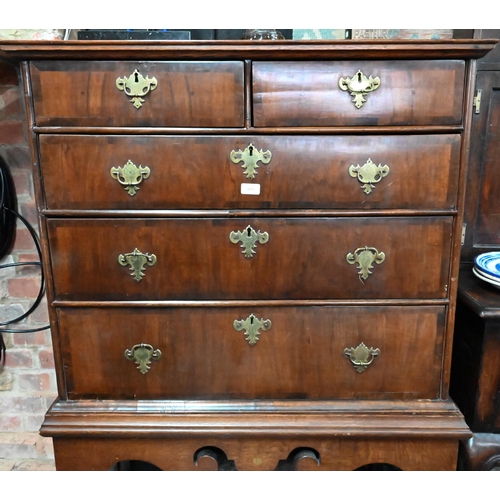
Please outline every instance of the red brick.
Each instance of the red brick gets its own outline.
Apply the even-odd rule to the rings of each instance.
[[[43,349],[39,351],[38,355],[40,363],[41,368],[46,369],[53,369],[54,367],[54,359],[53,350],[51,349]]]
[[[33,368],[33,361],[32,352],[27,349],[17,349],[13,348],[6,351],[5,362],[5,367],[16,368]]]
[[[0,85],[18,85],[19,81],[17,73],[17,69],[15,65],[11,63],[4,61],[0,61]]]
[[[41,458],[47,457],[48,458],[53,458],[54,456],[53,439],[49,438],[40,437],[35,446],[36,451],[38,456]]]
[[[8,118],[11,119],[17,118],[19,120],[24,120],[24,116],[23,109],[21,105],[19,90],[17,87],[12,86],[8,87],[2,86],[0,89],[0,119],[3,120]]]
[[[18,432],[23,430],[22,425],[22,419],[18,416],[0,416],[0,432]]]
[[[39,397],[32,397],[28,396],[24,397],[11,397],[3,395],[0,399],[0,414],[19,414],[24,415],[28,414],[41,413],[45,412],[45,398]]]
[[[26,426],[24,430],[30,432],[37,432],[39,431],[45,417],[45,413],[40,413],[42,414],[33,415],[29,415],[26,419],[25,417]]]
[[[12,334],[13,345],[18,346],[42,346],[46,345],[47,337],[46,339],[46,334],[43,330],[39,332],[23,333],[16,333]]]
[[[20,250],[31,251],[31,252],[36,251],[36,248],[32,237],[28,230],[23,228],[23,223],[18,221],[17,229],[14,246],[14,250],[16,251]]]
[[[18,385],[21,392],[45,392],[50,390],[50,377],[48,373],[23,373],[18,375]]]
[[[32,175],[33,170],[30,150],[27,143],[11,146],[6,146],[2,144],[2,154],[5,160],[9,166],[12,173],[20,169],[24,169]]]
[[[36,204],[32,197],[29,202],[19,203],[19,207],[21,215],[30,223],[39,235],[38,226],[38,214]]]
[[[39,262],[40,260],[40,256],[36,253],[24,253],[18,252],[17,254],[18,262]]]
[[[40,280],[37,278],[25,277],[20,278],[14,278],[8,280],[8,292],[10,297],[21,298],[36,298],[39,292],[40,288]]]
[[[15,170],[12,172],[12,176],[14,183],[17,196],[32,196],[31,187],[31,174],[26,170]]]
[[[3,144],[21,144],[26,142],[25,133],[24,123],[20,121],[16,120],[2,120],[0,123],[0,135]]]
[[[12,370],[10,370],[3,368],[0,372],[0,391],[6,391],[4,392],[10,391],[12,390],[14,382],[14,378],[12,374]]]
[[[31,323],[37,323],[48,324],[49,320],[48,309],[46,297],[44,297],[36,309],[30,316]]]

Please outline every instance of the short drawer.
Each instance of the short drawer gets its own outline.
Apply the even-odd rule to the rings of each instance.
[[[41,167],[47,208],[74,210],[123,209],[324,208],[383,209],[453,209],[456,205],[461,137],[457,134],[438,135],[356,136],[268,136],[234,137],[144,136],[40,135]]]
[[[434,399],[439,397],[440,375],[443,351],[444,307],[369,307],[301,307],[185,308],[145,309],[123,308],[60,308],[58,314],[62,354],[69,397],[73,399],[86,398],[160,399],[224,399],[243,398],[288,399]],[[255,332],[249,334],[245,326],[253,319]]]
[[[127,61],[123,62],[107,61],[35,61],[30,64],[35,121],[38,126],[91,126],[96,127],[133,126],[198,127],[244,127],[244,76],[243,63],[239,61],[215,62],[145,62]]]
[[[465,61],[401,61],[375,61],[274,62],[254,62],[253,67],[253,85],[254,125],[258,127],[301,126],[355,126],[398,125],[456,125],[461,123],[464,93]]]
[[[192,300],[270,299],[445,298],[447,294],[453,217],[299,218],[167,219],[49,219],[47,223],[53,274],[55,298],[62,300]]]

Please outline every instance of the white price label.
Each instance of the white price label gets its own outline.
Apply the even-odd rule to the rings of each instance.
[[[260,195],[260,188],[261,188],[260,184],[241,183],[241,194],[250,195]]]

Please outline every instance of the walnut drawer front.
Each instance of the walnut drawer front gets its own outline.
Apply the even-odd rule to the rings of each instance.
[[[384,399],[439,398],[440,373],[442,360],[445,308],[440,306],[412,307],[370,307],[340,307],[174,308],[156,309],[110,308],[59,308],[58,313],[65,374],[70,398],[179,399],[224,399],[247,398],[292,399]],[[255,344],[249,344],[245,330],[236,330],[233,323],[253,316],[255,321],[268,320],[267,329],[262,329]],[[366,357],[352,354],[362,343],[369,352]],[[151,357],[135,355],[142,344],[146,345]]]
[[[175,62],[55,61],[35,61],[30,63],[35,121],[38,126],[160,126],[183,127],[244,127],[244,76],[243,63],[239,61],[211,62]],[[136,78],[135,70],[139,72],[137,79],[156,78],[156,86],[146,82],[136,89],[132,80],[121,87],[131,87],[128,95],[117,86],[117,79]],[[142,97],[134,97],[138,93]]]
[[[210,136],[140,136],[40,135],[41,167],[47,207],[51,209],[128,209],[281,208],[430,209],[453,209],[456,204],[461,136],[457,134],[437,135],[359,136]],[[255,194],[250,186],[257,187],[260,194]]]
[[[287,126],[332,126],[421,125],[456,125],[461,123],[465,76],[465,61],[399,61],[257,62],[253,62],[253,85],[254,125],[258,127]],[[379,86],[373,83],[368,91],[359,98],[357,107],[350,89],[342,90],[339,81],[348,78],[362,81],[360,85],[350,84],[357,89],[365,89],[362,78],[379,78]],[[363,76],[357,76],[360,70]]]
[[[51,219],[47,221],[52,264],[55,298],[62,300],[180,300],[379,298],[446,298],[447,291],[453,217],[299,218],[171,219]]]

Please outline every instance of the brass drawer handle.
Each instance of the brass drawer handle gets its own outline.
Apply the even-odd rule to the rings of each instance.
[[[351,165],[349,168],[349,173],[351,177],[357,178],[360,183],[362,184],[361,187],[367,195],[371,193],[377,183],[389,174],[390,170],[388,166],[379,164],[378,166],[369,159],[363,166],[357,165],[358,166]]]
[[[232,231],[229,236],[230,240],[233,244],[241,243],[242,252],[247,259],[254,257],[257,241],[261,244],[266,244],[269,240],[269,235],[267,232],[255,231],[250,225],[243,231]]]
[[[126,349],[124,353],[126,359],[134,361],[138,365],[136,369],[139,369],[142,374],[146,374],[150,370],[150,366],[152,361],[157,361],[161,358],[162,352],[158,349],[154,349],[152,345],[142,343],[135,345],[130,349]]]
[[[249,179],[254,179],[258,173],[257,170],[260,166],[256,163],[260,162],[267,164],[272,160],[272,153],[269,151],[257,150],[251,142],[242,152],[241,148],[237,151],[233,150],[230,154],[231,161],[236,164],[243,162],[241,166],[244,170],[244,175]]]
[[[123,186],[125,190],[130,196],[134,196],[140,188],[138,185],[145,179],[149,178],[150,174],[150,168],[148,167],[137,166],[129,159],[123,167],[112,167],[110,171],[111,177],[115,179]]]
[[[263,318],[259,319],[252,313],[247,319],[243,320],[236,320],[232,323],[236,331],[240,331],[245,330],[245,338],[251,346],[255,345],[259,339],[260,334],[259,330],[267,331],[271,328],[272,324],[269,319],[265,320]]]
[[[132,97],[130,101],[136,109],[142,108],[142,103],[146,101],[141,98],[157,87],[157,79],[154,77],[149,79],[149,76],[143,77],[136,68],[133,73],[128,77],[118,78],[116,80],[116,85],[119,90],[124,91],[127,96]]]
[[[374,359],[380,355],[380,349],[370,347],[369,349],[363,342],[355,348],[348,348],[344,349],[344,355],[349,358],[358,373],[363,373],[374,360]]]
[[[381,83],[379,77],[372,78],[371,74],[368,78],[359,70],[352,78],[348,77],[339,79],[339,88],[344,91],[349,91],[351,96],[354,97],[353,101],[357,109],[361,108],[366,101],[364,98],[368,93],[378,89]]]
[[[118,261],[120,265],[125,266],[129,265],[130,266],[129,270],[132,271],[131,276],[133,276],[135,281],[141,281],[144,275],[146,263],[148,266],[152,266],[156,263],[157,257],[153,254],[144,254],[135,248],[133,252],[125,254],[120,254],[118,257]]]
[[[364,246],[366,247],[356,249],[353,253],[347,253],[346,259],[349,264],[357,264],[358,274],[361,280],[365,280],[373,273],[369,270],[373,269],[373,263],[379,264],[383,263],[385,259],[385,253],[379,252],[376,248]]]

